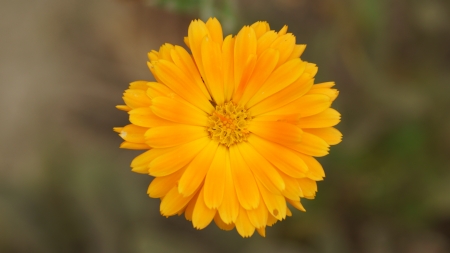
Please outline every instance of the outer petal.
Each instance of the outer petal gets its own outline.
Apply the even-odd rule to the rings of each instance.
[[[226,170],[225,177],[223,181],[225,182],[225,186],[223,200],[221,205],[218,209],[221,219],[227,224],[234,223],[236,220],[239,212],[240,206],[237,196],[236,191],[235,183],[233,179],[233,174],[231,169],[230,156],[228,149],[226,155],[226,162],[225,160]]]
[[[193,212],[192,218],[193,226],[198,229],[202,229],[209,225],[215,216],[217,210],[208,208],[205,203],[204,200],[204,190],[203,186],[198,196]]]
[[[282,145],[293,145],[301,142],[301,139],[303,131],[298,127],[292,124],[284,122],[277,121],[261,122],[255,121],[250,124],[248,128],[249,131],[267,140],[278,143]]]
[[[154,114],[151,108],[149,107],[142,107],[140,108],[134,109],[128,112],[130,116],[129,117],[130,122],[138,126],[148,128],[152,127],[165,126],[175,125],[176,123],[175,122],[166,120]]]
[[[250,100],[247,104],[249,108],[266,98],[285,88],[299,78],[305,69],[306,63],[301,61],[300,59],[294,59],[285,63],[278,68],[271,74],[267,80],[254,96]]]
[[[172,90],[187,101],[193,105],[208,113],[212,112],[214,109],[208,100],[209,100],[196,84],[178,67],[174,63],[164,60],[160,60],[154,63],[154,70],[159,79]]]
[[[224,196],[225,189],[226,183],[227,167],[227,163],[229,163],[226,158],[228,152],[226,147],[220,144],[209,169],[205,179],[204,189],[204,197],[205,203],[208,208],[218,208],[222,203]]]
[[[337,125],[340,121],[341,117],[341,114],[337,111],[336,110],[331,108],[327,108],[326,110],[322,111],[322,112],[311,116],[300,118],[297,124],[299,127],[304,128],[320,128],[329,127]]]
[[[178,185],[178,189],[181,194],[185,196],[189,196],[198,189],[202,183],[209,169],[217,150],[219,143],[208,139],[208,144],[193,160],[189,165],[180,180]],[[203,201],[203,194],[201,198]]]
[[[270,214],[276,218],[276,219],[281,220],[285,218],[286,216],[286,201],[284,196],[273,194],[268,191],[262,184],[258,183],[258,186],[261,193],[262,198]]]
[[[274,70],[278,61],[279,55],[279,51],[272,49],[268,49],[258,56],[253,72],[247,83],[239,87],[233,99],[237,103],[246,104],[261,87]]]
[[[311,76],[307,73],[303,73],[294,83],[288,86],[284,89],[269,97],[257,104],[250,109],[252,115],[258,115],[275,110],[298,99],[304,95],[312,86],[314,81]]]
[[[266,226],[268,217],[268,211],[263,201],[261,201],[259,205],[256,209],[252,210],[246,210],[248,217],[250,221],[255,228],[261,228]]]
[[[177,125],[156,127],[149,129],[145,134],[146,143],[152,147],[157,148],[164,148],[171,147],[179,145],[190,142],[203,137],[206,137],[208,134],[204,127],[184,125]]]
[[[204,73],[204,80],[217,105],[218,104],[223,104],[225,99],[224,95],[223,76],[223,63],[222,58],[221,45],[213,41],[208,37],[204,37],[201,47],[201,54],[203,63]]]
[[[245,238],[248,237],[252,236],[255,230],[255,228],[251,222],[250,222],[249,218],[245,209],[241,207],[239,213],[239,214],[235,223],[236,225],[236,229],[241,236]]]
[[[165,97],[157,97],[152,100],[153,104],[151,108],[154,114],[164,119],[175,122],[183,124],[202,126],[208,126],[207,114],[195,107],[188,103],[178,100]]]
[[[330,127],[326,128],[322,128],[308,129],[304,129],[305,131],[318,137],[322,139],[329,145],[335,145],[340,143],[342,139],[342,135],[339,130],[333,127]]]
[[[253,146],[258,152],[281,171],[292,177],[296,178],[300,178],[305,177],[305,174],[308,170],[307,166],[300,157],[296,155],[293,151],[285,147],[275,143],[267,141],[257,136],[251,135],[248,139],[249,144]]]
[[[206,27],[207,27],[213,41],[221,46],[223,41],[223,34],[221,25],[219,21],[215,18],[209,18],[207,22],[206,23]]]
[[[191,50],[197,66],[201,75],[204,76],[203,63],[202,64],[201,49],[201,44],[204,38],[204,37],[209,36],[209,31],[206,25],[203,21],[199,20],[195,20],[193,21],[192,21],[188,29],[189,46]]]
[[[191,200],[194,196],[195,194],[185,197],[179,193],[178,194],[178,190],[176,186],[174,186],[161,201],[160,210],[161,214],[164,216],[171,216],[176,214],[181,210],[186,207],[186,206]]]
[[[204,84],[196,65],[192,58],[192,56],[183,48],[179,46],[175,46],[174,50],[171,51],[171,55],[174,62],[186,75],[190,76],[196,85],[207,99],[211,99],[210,95],[207,90]]]
[[[234,223],[226,224],[221,218],[221,217],[218,212],[217,212],[214,218],[214,220],[216,224],[220,229],[228,231],[232,230],[235,226],[235,224]]]
[[[248,210],[257,208],[260,200],[258,190],[255,179],[250,169],[244,160],[237,147],[238,144],[233,145],[229,148],[230,152],[231,169],[234,182],[238,199],[242,207]]]
[[[284,190],[285,186],[284,182],[277,170],[262,156],[248,143],[245,142],[237,146],[242,156],[247,163],[253,174],[268,190],[276,194],[280,194]]]
[[[329,97],[321,94],[314,94],[312,95],[306,95],[288,104],[273,111],[267,113],[261,114],[261,117],[272,116],[277,116],[278,119],[283,119],[287,116],[294,115],[298,115],[297,118],[311,116],[319,113],[330,107],[331,101]]]
[[[163,197],[176,185],[178,181],[181,177],[185,169],[181,169],[176,172],[166,176],[154,178],[149,186],[148,190],[147,192],[150,197],[155,198],[159,198]]]
[[[165,152],[152,160],[149,166],[149,174],[156,177],[165,176],[175,172],[185,166],[204,148],[210,142],[209,138],[205,137],[182,145],[167,149]],[[173,158],[176,157],[176,159]]]
[[[234,67],[235,87],[240,84],[243,75],[245,74],[244,71],[249,58],[253,55],[256,56],[257,43],[256,36],[254,30],[247,26],[244,26],[241,30],[236,37],[235,43],[234,56]]]
[[[322,139],[312,134],[305,132],[304,132],[302,136],[302,142],[292,145],[288,145],[288,147],[307,155],[320,157],[323,156],[327,155],[329,151],[329,145]]]

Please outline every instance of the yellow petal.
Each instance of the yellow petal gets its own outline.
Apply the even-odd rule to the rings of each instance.
[[[178,125],[167,126],[155,127],[148,129],[145,135],[145,142],[149,145],[154,148],[164,148],[171,147],[179,145],[196,140],[197,139],[208,136],[208,134],[205,127],[182,125],[178,124]]]
[[[322,94],[327,96],[330,97],[331,101],[334,101],[337,97],[339,95],[339,91],[337,89],[323,88],[314,87],[314,86],[318,86],[316,85],[313,86],[314,88],[310,90],[307,94]]]
[[[289,217],[292,217],[292,213],[290,209],[287,207],[286,212],[287,210],[287,214],[285,214]]]
[[[295,201],[288,199],[287,198],[288,203],[292,205],[295,208],[301,211],[306,212],[305,208],[303,206],[300,201]]]
[[[149,106],[151,105],[151,101],[149,97],[147,96],[146,91],[138,89],[127,89],[124,94],[123,99],[127,106],[131,108],[136,108]]]
[[[131,110],[131,107],[130,107],[126,105],[117,105],[116,108],[123,111],[127,111],[127,112]]]
[[[277,219],[280,220],[284,219],[286,216],[286,201],[284,197],[284,196],[279,195],[271,193],[260,183],[258,181],[258,186],[261,193],[262,198],[267,208],[269,213]]]
[[[193,60],[191,55],[183,48],[179,46],[175,46],[174,50],[172,50],[171,55],[174,62],[185,74],[192,78],[193,81],[198,88],[208,100],[211,99],[210,95],[205,86],[195,63]]]
[[[259,38],[264,34],[270,30],[270,28],[269,24],[265,21],[258,21],[251,25],[251,27],[255,32],[256,37]]]
[[[248,210],[255,209],[259,205],[260,197],[258,192],[258,188],[254,177],[250,169],[246,163],[243,159],[240,153],[236,144],[229,147],[230,153],[231,169],[234,182],[238,199],[242,207]]]
[[[162,200],[161,202],[160,209],[161,214],[166,217],[171,216],[176,214],[188,204],[194,196],[194,194],[193,194],[189,196],[185,197],[179,193],[177,188],[175,185],[165,196]]]
[[[317,181],[323,180],[323,177],[325,177],[325,173],[321,164],[314,158],[310,156],[299,153],[297,153],[307,165],[309,169],[306,176],[311,179]]]
[[[226,224],[221,218],[218,212],[217,212],[214,218],[214,220],[217,226],[221,229],[226,231],[230,231],[230,230],[234,229],[235,225],[234,223]]]
[[[267,113],[261,114],[261,116],[276,116],[280,119],[282,119],[286,116],[298,114],[298,118],[301,117],[305,117],[317,114],[321,112],[330,107],[331,102],[329,97],[321,94],[313,94],[311,95],[307,95],[303,96],[296,100],[286,105],[275,110],[271,111]]]
[[[288,29],[288,26],[286,25],[284,25],[280,30],[278,33],[278,37],[279,36],[285,35]]]
[[[141,127],[131,124],[129,124],[121,129],[121,131],[119,135],[120,136],[126,141],[136,143],[144,143],[145,141],[144,135],[148,128]]]
[[[129,112],[129,119],[131,123],[138,126],[147,128],[161,126],[165,126],[174,125],[177,123],[170,121],[166,120],[155,115],[151,109],[150,107],[140,107],[142,108],[137,108],[130,111]]]
[[[293,144],[291,145],[287,145],[288,147],[293,149],[299,152],[307,155],[319,157],[327,155],[329,151],[329,145],[322,139],[312,134],[303,131],[302,140],[300,143]]]
[[[192,220],[194,228],[198,229],[202,229],[209,225],[215,216],[216,212],[216,210],[215,209],[211,209],[207,207],[204,201],[204,189],[203,186],[199,194],[193,211]]]
[[[291,54],[288,58],[287,61],[292,60],[290,59],[300,58],[306,48],[306,45],[304,44],[298,44],[297,46],[296,44]]]
[[[281,194],[285,187],[284,182],[277,170],[262,156],[249,144],[244,142],[238,146],[239,150],[242,156],[248,165],[256,179],[260,181],[270,192],[277,194]]]
[[[178,181],[181,177],[185,169],[181,169],[176,172],[166,176],[154,178],[150,184],[147,193],[150,197],[155,198],[159,198],[163,197],[176,185]]]
[[[159,54],[158,53],[159,58],[158,60],[162,59],[165,60],[173,62],[171,56],[171,52],[174,47],[172,44],[166,43],[160,47]]]
[[[223,104],[225,99],[224,95],[223,78],[223,71],[221,46],[219,43],[213,42],[209,37],[205,37],[202,43],[201,48],[201,52],[203,64],[204,72],[204,80],[212,96],[217,104]]]
[[[267,80],[254,96],[250,99],[247,105],[249,108],[266,98],[285,88],[289,85],[293,83],[298,79],[305,69],[306,63],[301,61],[300,59],[294,59],[285,63],[278,68],[271,74]]]
[[[180,98],[177,94],[164,84],[156,82],[150,82],[148,83],[147,96],[152,99],[157,97],[162,96],[173,98]]]
[[[284,64],[292,53],[294,49],[295,45],[295,36],[294,36],[290,33],[279,37],[272,43],[270,47],[276,49],[280,50],[280,57],[277,66]]]
[[[155,63],[154,68],[155,73],[161,81],[177,94],[193,105],[208,113],[212,112],[214,109],[209,102],[209,98],[205,96],[197,85],[177,66],[173,63],[165,60],[160,60]]]
[[[259,235],[263,237],[265,237],[265,227],[260,227],[262,228],[258,228],[256,229]]]
[[[280,175],[285,183],[285,188],[283,192],[282,192],[285,197],[294,200],[300,200],[300,197],[304,195],[303,194],[297,180],[281,172],[280,171]]]
[[[304,177],[308,169],[306,165],[300,157],[296,155],[293,151],[285,147],[275,143],[267,141],[261,138],[254,135],[250,135],[248,139],[248,143],[252,145],[258,152],[281,171],[290,176],[295,178],[299,178]]]
[[[120,148],[136,150],[147,150],[151,148],[151,147],[144,143],[136,143],[124,141],[120,144]]]
[[[235,85],[240,84],[241,79],[244,74],[245,67],[247,62],[251,55],[256,55],[257,43],[256,36],[254,30],[247,26],[244,26],[241,30],[236,37],[235,43],[234,54],[234,69]]]
[[[247,103],[249,99],[253,97],[253,96],[261,87],[273,71],[274,70],[279,57],[279,51],[272,49],[267,49],[258,57],[253,71],[248,81],[245,85],[240,86],[233,99],[236,103],[245,104]]]
[[[264,122],[254,121],[249,125],[248,130],[253,133],[269,141],[276,142],[282,145],[293,144],[301,143],[301,139],[303,131],[295,125],[289,123],[276,121],[274,122],[268,121],[270,122]]]
[[[131,167],[139,167],[143,166],[147,167],[150,162],[158,155],[162,153],[161,152],[164,150],[157,150],[151,149],[153,150],[149,150],[139,155],[133,159],[131,163]]]
[[[292,102],[298,99],[304,95],[312,86],[314,81],[309,74],[303,73],[295,82],[288,86],[284,89],[272,95],[258,103],[253,107],[249,108],[252,115],[255,116],[272,111]]]
[[[190,221],[192,221],[193,212],[196,202],[198,198],[199,193],[198,191],[187,205],[185,211],[185,218]]]
[[[153,61],[155,61],[159,59],[159,52],[155,50],[152,50],[152,51],[148,53],[148,58],[150,62]]]
[[[208,139],[207,144],[201,152],[199,152],[188,166],[186,170],[180,180],[178,186],[179,193],[185,196],[190,195],[197,190],[202,183],[209,169],[216,152],[219,143],[210,139],[205,137],[205,139]],[[174,159],[179,159],[181,158],[174,157]],[[204,196],[201,196],[202,201]]]
[[[207,22],[206,23],[206,27],[207,27],[213,41],[221,46],[223,41],[223,34],[221,25],[219,21],[215,17],[213,18],[209,18]]]
[[[260,37],[257,41],[257,55],[259,55],[270,47],[271,44],[277,39],[278,35],[275,31],[268,31]]]
[[[307,117],[300,118],[297,124],[299,127],[304,128],[320,128],[329,127],[337,125],[340,121],[341,117],[340,113],[336,111],[337,110],[331,108],[327,108],[327,109],[320,113]]]
[[[239,212],[240,204],[239,204],[236,192],[235,183],[233,180],[232,169],[231,171],[230,155],[227,149],[225,160],[226,170],[225,176],[223,180],[225,184],[224,194],[222,203],[218,209],[221,219],[227,224],[233,223],[235,222]]]
[[[149,165],[149,174],[156,177],[165,176],[175,172],[180,169],[187,165],[210,141],[210,139],[206,137],[200,139],[181,145],[163,150],[167,150],[151,161]]]
[[[188,103],[182,101],[169,98],[165,97],[158,97],[152,100],[153,104],[152,104],[151,108],[155,115],[167,120],[183,124],[202,126],[208,126],[208,115],[202,111]]]
[[[234,45],[235,39],[230,35],[225,38],[222,47],[223,72],[224,76],[223,78],[224,92],[225,100],[230,101],[234,93],[234,86],[235,88],[234,79]]]
[[[133,81],[135,82],[131,82],[129,86],[129,89],[137,89],[144,90],[144,91],[148,88],[147,85],[148,81]]]
[[[224,196],[226,182],[225,181],[227,169],[227,161],[229,165],[229,163],[226,159],[227,152],[228,152],[226,147],[222,145],[219,145],[214,158],[207,173],[205,180],[204,187],[204,197],[205,203],[208,208],[218,208],[222,203]]]
[[[302,179],[297,179],[304,195],[306,199],[307,198],[311,198],[311,199],[315,197],[317,190],[317,185],[316,181],[313,180],[308,178],[300,178]]]
[[[273,225],[278,221],[277,218],[276,218],[271,214],[269,213],[268,221],[267,222],[267,226],[271,226]]]
[[[247,213],[245,209],[241,207],[237,218],[235,223],[236,227],[236,229],[241,236],[245,238],[252,236],[255,230],[255,228],[250,221],[248,217]]]
[[[252,210],[246,210],[248,217],[250,221],[255,228],[261,228],[266,226],[268,217],[268,211],[264,203],[264,202],[261,201],[257,208]]]
[[[201,49],[201,44],[205,36],[210,36],[209,31],[206,25],[203,21],[199,20],[196,20],[192,21],[188,29],[188,31],[189,45],[197,66],[201,75],[204,76],[203,63],[202,64]]]
[[[327,144],[331,145],[335,145],[340,143],[342,139],[342,135],[339,130],[333,127],[328,127],[326,128],[304,129],[305,131],[314,135],[324,140]]]

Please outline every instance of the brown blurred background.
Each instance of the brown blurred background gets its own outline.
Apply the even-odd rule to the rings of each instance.
[[[2,111],[0,138],[0,252],[30,253],[77,252],[195,252],[292,253],[449,253],[450,248],[450,2],[445,0],[326,0],[318,1],[296,0],[242,0],[155,0],[151,1],[115,0],[39,0],[2,0],[0,11],[0,107]],[[339,128],[344,134],[343,143],[331,149],[331,155],[320,159],[328,176],[320,183],[316,201],[304,201],[307,213],[294,212],[294,216],[268,229],[264,239],[255,234],[251,239],[243,239],[235,232],[224,232],[212,225],[198,232],[183,217],[164,218],[159,215],[159,200],[147,198],[146,191],[151,178],[130,172],[129,163],[139,152],[119,149],[120,140],[111,127],[127,125],[127,115],[113,107],[121,102],[121,94],[132,80],[153,80],[146,66],[146,53],[166,42],[182,45],[190,20],[201,17],[205,21],[210,16],[219,17],[227,33],[236,33],[241,26],[266,19],[276,31],[286,24],[297,37],[297,42],[309,44],[302,59],[319,64],[318,82],[334,80],[341,92],[335,106],[344,116]]]

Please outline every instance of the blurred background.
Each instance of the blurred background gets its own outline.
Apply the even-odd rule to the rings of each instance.
[[[449,253],[450,247],[450,2],[445,0],[326,0],[318,1],[296,0],[147,0],[64,0],[1,0],[0,17],[0,107],[2,111],[0,138],[0,253],[55,252],[144,252],[343,253]],[[327,173],[325,181],[319,183],[319,193],[314,201],[305,200],[306,213],[295,211],[293,216],[267,230],[266,239],[255,234],[251,239],[243,239],[235,232],[225,232],[212,225],[198,232],[183,217],[164,218],[159,215],[159,200],[148,198],[146,191],[151,178],[130,172],[130,160],[141,152],[118,149],[121,140],[111,129],[128,123],[127,115],[113,107],[122,103],[121,94],[132,80],[154,80],[146,66],[147,52],[167,42],[182,45],[190,21],[196,17],[205,20],[211,16],[219,17],[227,34],[236,33],[241,26],[260,20],[269,20],[272,29],[278,30],[286,23],[297,38],[297,43],[309,45],[302,58],[319,65],[316,82],[335,81],[341,93],[334,105],[342,114],[342,122],[337,126],[344,134],[343,143],[332,148],[329,156],[320,159]]]

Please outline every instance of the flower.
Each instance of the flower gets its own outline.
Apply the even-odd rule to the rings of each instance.
[[[316,181],[322,180],[325,175],[321,164],[314,158],[328,155],[329,146],[340,143],[342,135],[334,126],[340,122],[340,114],[330,107],[338,94],[333,82],[314,84],[314,77],[318,70],[317,65],[299,59],[306,46],[296,44],[296,37],[287,31],[286,25],[279,32],[271,31],[268,22],[257,22],[250,26],[243,27],[237,35],[223,38],[221,25],[217,19],[211,18],[205,23],[197,19],[191,22],[185,42],[192,54],[182,47],[165,43],[158,51],[150,51],[148,66],[157,82],[138,81],[131,83],[123,97],[125,104],[116,107],[128,112],[131,124],[114,129],[124,140],[120,148],[147,150],[131,162],[132,171],[150,175],[154,177],[148,189],[149,197],[161,199],[160,211],[163,216],[184,215],[198,229],[202,229],[214,221],[220,229],[231,230],[235,227],[242,237],[249,237],[256,231],[265,237],[265,228],[293,214],[286,204],[305,212],[300,198],[314,199],[317,189]]]

